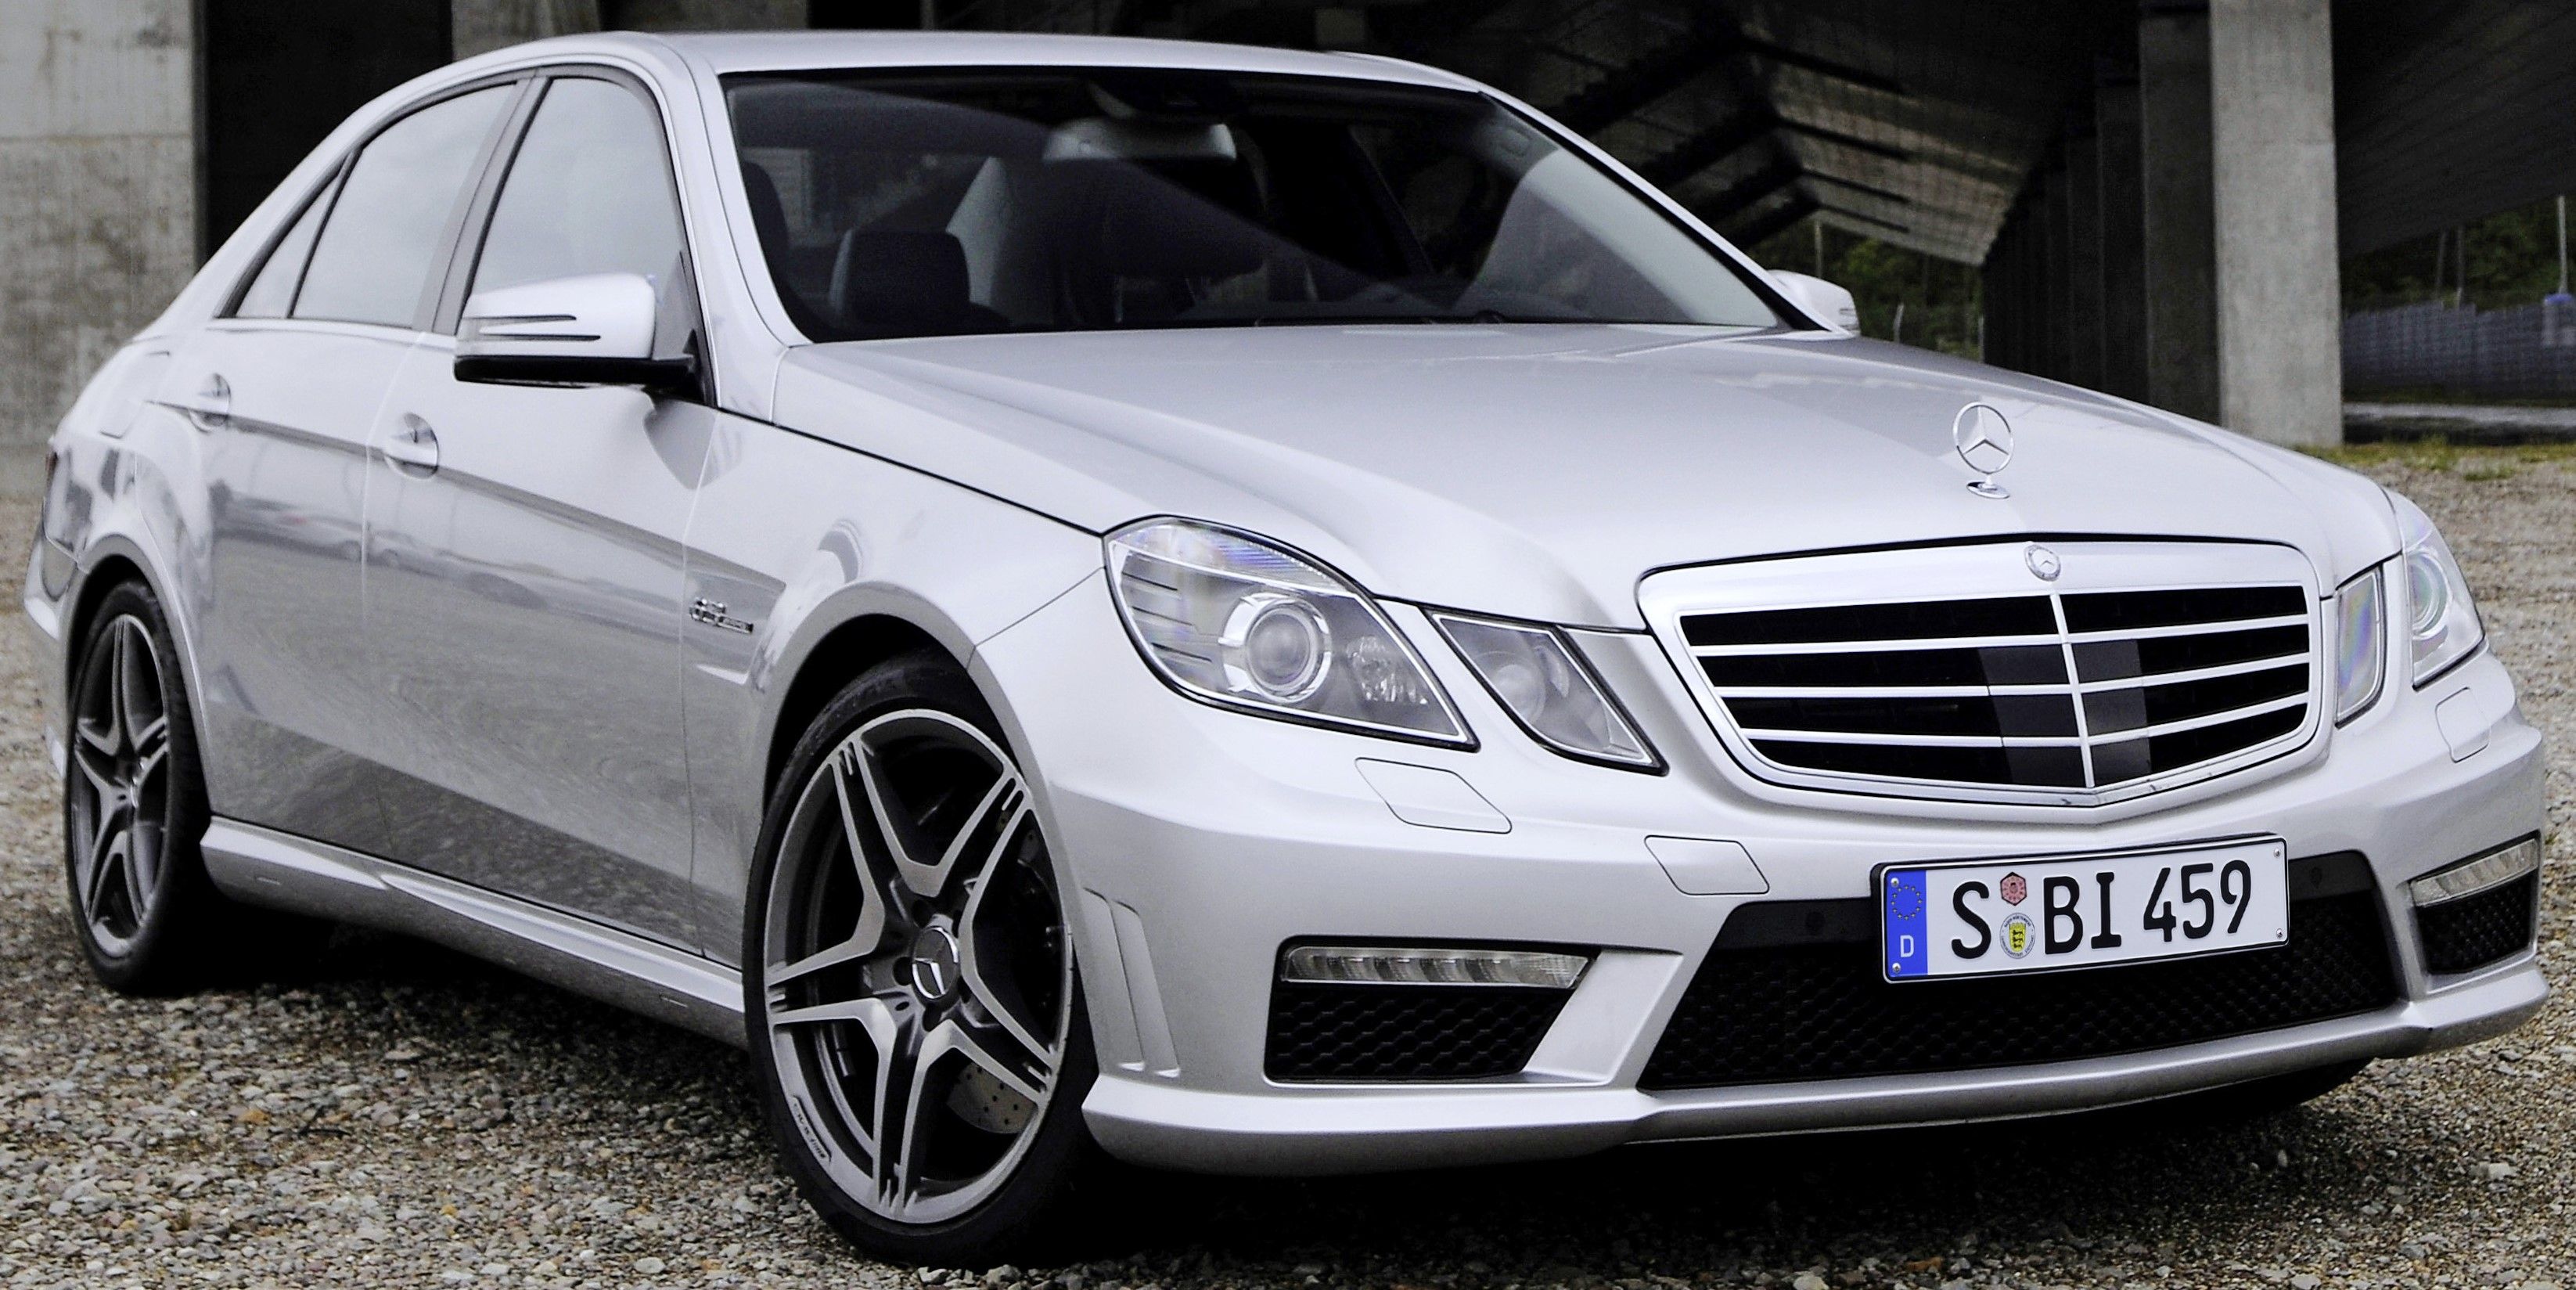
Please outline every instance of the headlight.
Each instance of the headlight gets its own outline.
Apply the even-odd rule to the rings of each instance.
[[[2386,614],[2385,579],[2381,568],[2377,567],[2349,581],[2336,593],[2332,650],[2336,724],[2347,722],[2374,703],[2383,688],[2386,656]]]
[[[1570,757],[1641,769],[1661,770],[1661,763],[1593,675],[1554,629],[1437,613],[1433,619],[1486,686],[1527,732],[1551,749]]]
[[[2424,511],[2394,492],[2389,493],[2399,521],[2402,551],[2400,559],[2407,629],[2411,640],[2411,683],[2419,689],[2472,654],[2483,640],[2483,628],[2460,566]]]
[[[1306,559],[1238,532],[1178,519],[1148,520],[1109,535],[1106,544],[1112,596],[1151,670],[1184,695],[1264,715],[1411,739],[1463,745],[1473,742],[1447,697],[1404,639],[1372,601],[1333,573]]]

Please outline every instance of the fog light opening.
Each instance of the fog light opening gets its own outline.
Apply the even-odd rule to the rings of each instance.
[[[1533,987],[1570,990],[1579,982],[1590,962],[1589,955],[1554,951],[1499,949],[1381,946],[1308,946],[1290,948],[1281,958],[1280,977],[1283,981],[1338,984]]]
[[[2408,890],[2417,908],[2434,906],[2474,895],[2531,874],[2541,866],[2542,842],[2536,835],[2410,882]]]

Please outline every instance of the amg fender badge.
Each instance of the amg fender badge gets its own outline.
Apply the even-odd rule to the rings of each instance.
[[[690,607],[689,616],[692,621],[743,634],[751,634],[755,629],[755,623],[729,616],[726,604],[699,597]]]

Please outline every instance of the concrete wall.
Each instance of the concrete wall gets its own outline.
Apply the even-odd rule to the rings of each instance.
[[[511,45],[548,37],[599,30],[601,24],[599,0],[451,0],[452,41],[454,57],[461,59]]]
[[[808,24],[809,0],[600,0],[605,22],[611,27],[636,30],[781,29],[803,28]]]
[[[193,33],[189,0],[10,0],[0,35],[0,190],[0,448],[43,440],[100,362],[162,309],[194,271],[196,242]]]
[[[655,30],[766,29],[798,29],[808,25],[810,0],[451,0],[455,57],[463,58],[514,44],[559,35],[610,29]]]

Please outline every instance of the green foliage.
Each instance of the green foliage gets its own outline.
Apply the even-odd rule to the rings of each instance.
[[[2342,301],[2347,311],[2435,300],[2450,302],[2461,284],[2460,262],[2465,239],[2467,303],[2486,309],[2536,304],[2558,287],[2557,203],[2547,200],[2471,222],[2462,229],[2420,238],[2346,261],[2342,267]]]

